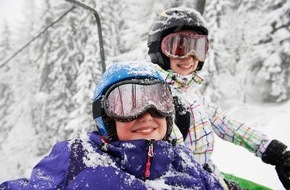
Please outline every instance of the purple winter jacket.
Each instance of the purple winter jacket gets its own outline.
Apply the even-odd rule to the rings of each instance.
[[[78,139],[57,143],[53,148],[50,154],[40,161],[33,169],[30,179],[19,179],[5,182],[0,185],[0,189],[15,189],[19,190],[44,189],[102,189],[100,190],[110,189],[114,190],[121,189],[136,189],[140,190],[145,189],[207,189],[218,190],[223,188],[215,178],[204,170],[192,157],[189,149],[181,145],[174,146],[170,143],[166,141],[160,141],[136,140],[128,141],[106,142],[99,136],[94,133],[89,133],[88,137],[84,139]]]

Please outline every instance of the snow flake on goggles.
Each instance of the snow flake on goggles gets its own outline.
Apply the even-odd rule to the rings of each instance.
[[[104,111],[107,116],[119,121],[131,121],[138,118],[141,115],[148,111],[152,116],[157,117],[163,117],[172,116],[174,109],[171,92],[167,83],[163,81],[158,80],[140,79],[132,79],[130,80],[122,81],[117,83],[109,88],[105,94],[101,99],[95,101],[93,106],[94,118],[104,115]]]
[[[163,38],[161,45],[161,49],[162,51],[167,57],[177,59],[184,59],[189,57],[190,56],[194,56],[198,60],[203,62],[206,58],[206,56],[208,49],[208,40],[206,35],[203,35],[195,34],[189,31],[184,31],[182,32],[178,32],[170,34]]]

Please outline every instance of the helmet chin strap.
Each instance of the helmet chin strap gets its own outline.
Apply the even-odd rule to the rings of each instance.
[[[163,68],[166,67],[166,63],[163,58],[162,54],[160,52],[156,52],[156,56],[158,61],[157,63],[159,63],[163,65]]]
[[[108,135],[107,132],[105,125],[103,121],[102,117],[98,117],[94,119],[96,124],[97,124],[97,127],[99,135],[103,136],[107,136]]]
[[[203,68],[204,62],[200,62],[199,60],[198,65],[196,69],[196,71],[199,71]]]

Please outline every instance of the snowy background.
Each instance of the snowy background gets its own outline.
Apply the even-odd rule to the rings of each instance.
[[[97,27],[93,15],[80,8],[73,8],[68,2],[57,0],[0,0],[0,182],[10,179],[29,176],[32,168],[50,149],[55,142],[78,136],[80,132],[95,129],[91,114],[91,101],[94,87],[101,73]],[[200,75],[206,79],[202,91],[209,100],[219,104],[227,114],[263,132],[270,138],[277,139],[290,146],[290,101],[290,0],[263,1],[221,0],[202,1],[182,0],[118,0],[85,0],[84,2],[99,11],[104,37],[106,64],[126,60],[139,60],[148,59],[146,41],[149,28],[157,13],[165,9],[176,6],[196,7],[196,2],[206,2],[203,14],[208,23],[210,43],[210,52],[204,68]],[[220,170],[246,178],[278,190],[283,189],[273,166],[267,165],[246,150],[217,138],[213,157]]]

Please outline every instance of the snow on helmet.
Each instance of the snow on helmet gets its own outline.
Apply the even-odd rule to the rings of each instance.
[[[98,133],[103,136],[111,140],[118,140],[116,132],[115,121],[107,116],[104,111],[104,109],[100,106],[96,106],[95,102],[99,100],[106,92],[111,86],[119,82],[132,79],[153,79],[163,81],[163,79],[159,73],[159,72],[152,63],[149,63],[145,61],[130,61],[126,62],[120,62],[112,64],[100,78],[94,92],[93,107],[94,119],[98,129]],[[173,123],[171,115],[166,118],[167,124],[167,130],[166,139],[171,132]],[[102,116],[95,116],[95,111],[102,113]]]
[[[170,63],[169,58],[162,53],[161,46],[162,39],[169,34],[175,32],[186,30],[190,30],[195,31],[203,35],[208,35],[208,30],[206,26],[205,27],[205,22],[203,18],[200,13],[193,9],[182,7],[173,8],[166,10],[158,15],[153,23],[149,32],[148,38],[147,45],[149,49],[148,53],[152,62],[158,65],[165,70],[170,69]],[[199,62],[198,66],[196,70],[201,70],[203,66],[203,62]]]

